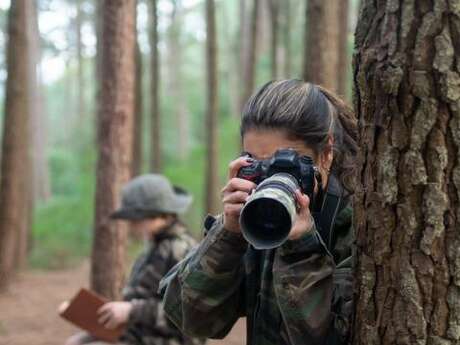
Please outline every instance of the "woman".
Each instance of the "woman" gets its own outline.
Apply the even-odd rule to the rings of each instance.
[[[241,130],[244,152],[250,155],[239,158],[229,164],[229,180],[222,192],[223,216],[214,221],[206,220],[205,225],[209,230],[198,248],[172,270],[161,282],[166,315],[185,333],[202,337],[223,338],[240,316],[247,316],[247,344],[341,344],[347,342],[351,304],[351,208],[349,202],[354,177],[354,162],[357,152],[355,118],[347,106],[331,93],[318,86],[297,80],[268,82],[249,99],[243,111]],[[312,217],[309,198],[298,190],[296,194],[298,211],[296,220],[289,234],[289,239],[277,248],[265,250],[257,250],[247,243],[241,232],[239,220],[240,213],[249,195],[257,187],[253,182],[236,177],[241,168],[252,164],[253,160],[264,160],[273,156],[277,150],[292,148],[300,155],[311,157],[320,174],[320,181],[315,188],[315,195],[322,200],[316,200],[323,206],[320,212]]]

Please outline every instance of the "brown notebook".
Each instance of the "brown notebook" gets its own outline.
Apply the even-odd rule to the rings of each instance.
[[[72,298],[64,310],[59,311],[60,316],[86,331],[98,339],[109,342],[114,342],[119,338],[123,331],[124,327],[121,326],[114,330],[106,328],[98,322],[97,310],[104,304],[108,302],[108,300],[101,296],[82,287],[75,297]]]

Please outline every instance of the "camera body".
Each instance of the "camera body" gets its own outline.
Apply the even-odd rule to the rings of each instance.
[[[246,240],[257,249],[271,249],[281,245],[286,241],[297,217],[297,199],[295,193],[299,189],[310,198],[310,209],[314,208],[315,202],[314,188],[316,179],[320,190],[320,181],[318,171],[310,157],[299,155],[294,149],[282,149],[275,152],[272,158],[265,160],[255,161],[250,165],[240,169],[237,176],[255,183],[257,187],[247,200],[241,211],[239,220],[242,233]]]
[[[290,175],[295,178],[303,194],[306,194],[312,202],[314,198],[314,194],[315,178],[320,184],[320,179],[317,179],[318,169],[314,165],[312,157],[299,155],[294,149],[280,149],[270,158],[266,160],[256,160],[249,166],[244,167],[239,170],[237,177],[251,181],[257,184],[259,184],[266,179],[278,173],[285,173]]]

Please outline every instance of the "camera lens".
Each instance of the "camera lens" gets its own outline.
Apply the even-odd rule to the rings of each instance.
[[[274,248],[282,244],[287,238],[296,218],[296,203],[295,192],[299,187],[295,178],[289,174],[285,173],[278,173],[264,180],[250,197],[241,211],[240,221],[243,237],[257,249],[269,249]]]

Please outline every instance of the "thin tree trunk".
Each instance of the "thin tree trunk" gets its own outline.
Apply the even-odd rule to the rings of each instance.
[[[339,4],[339,35],[338,46],[339,50],[338,55],[338,93],[343,97],[347,98],[350,94],[349,90],[350,88],[348,82],[348,74],[350,62],[348,51],[348,38],[349,32],[348,28],[349,20],[348,16],[349,10],[349,0],[341,0]]]
[[[171,21],[170,26],[168,29],[168,51],[169,55],[168,62],[170,81],[170,85],[169,89],[174,100],[174,108],[176,122],[178,130],[177,133],[177,150],[179,158],[183,160],[187,158],[190,138],[189,137],[189,114],[186,103],[183,86],[182,65],[181,29],[181,21],[183,8],[181,6],[180,1],[173,0],[173,8],[170,19]]]
[[[77,103],[78,101],[77,109],[79,118],[87,113],[86,112],[84,94],[85,87],[84,82],[83,56],[82,28],[82,19],[83,15],[82,10],[82,0],[76,0],[76,14],[75,23],[77,55],[78,66],[77,67]]]
[[[282,53],[284,70],[283,71],[284,75],[283,78],[288,78],[291,76],[292,66],[292,59],[291,36],[291,0],[285,0],[282,7],[283,9],[283,33],[282,31],[283,37],[283,55]]]
[[[213,214],[217,214],[219,202],[218,195],[219,185],[218,162],[218,143],[217,139],[218,109],[218,95],[217,90],[218,86],[217,75],[217,45],[216,34],[215,11],[215,5],[213,0],[206,0],[206,28],[207,36],[206,43],[207,77],[207,108],[206,117],[207,149],[206,184],[206,201],[205,199],[206,212]]]
[[[41,57],[40,35],[38,23],[38,8],[31,1],[32,11],[33,11],[28,24],[30,24],[30,57],[29,61],[30,91],[30,116],[31,130],[33,141],[32,149],[33,171],[33,195],[35,201],[45,201],[49,199],[51,195],[51,191],[48,166],[46,154],[47,130],[47,123],[45,114],[42,78],[40,67]]]
[[[135,94],[135,110],[134,115],[133,138],[133,146],[132,169],[132,176],[136,176],[140,174],[142,169],[142,158],[143,118],[143,95],[142,91],[143,79],[143,69],[142,54],[139,43],[137,31],[137,13],[135,18],[136,40],[135,44],[136,62],[136,71]]]
[[[110,0],[103,3],[102,8],[103,18],[101,44],[102,50],[101,81],[101,90],[99,106],[98,129],[99,152],[98,156],[95,206],[95,230],[91,262],[91,286],[97,292],[111,299],[115,299],[119,297],[123,283],[124,273],[125,246],[127,231],[127,224],[110,220],[110,215],[120,204],[121,187],[130,177],[132,149],[132,137],[134,116],[135,64],[135,0]]]
[[[278,48],[279,14],[279,5],[278,0],[268,0],[268,4],[270,13],[271,29],[271,44],[270,48],[271,56],[271,80],[278,78]]]
[[[356,51],[354,59],[355,106],[360,125],[360,146],[362,150],[359,167],[357,194],[354,203],[357,244],[356,283],[357,296],[354,344],[378,345],[393,344],[408,344],[450,345],[459,344],[460,334],[460,102],[459,94],[460,18],[459,0],[437,1],[381,1],[363,0],[356,35]]]
[[[259,0],[253,0],[253,6],[251,14],[250,29],[250,33],[248,43],[248,48],[246,52],[247,54],[245,58],[244,67],[244,78],[243,91],[240,104],[242,108],[254,90],[255,80],[255,73],[257,42],[257,27],[259,7]]]
[[[29,127],[28,71],[29,43],[27,28],[27,0],[12,0],[9,15],[7,61],[8,76],[6,83],[5,111],[0,188],[0,290],[6,289],[13,275],[16,256],[17,240],[23,231],[24,223],[28,211],[27,182],[28,176],[27,171],[29,167],[28,158],[29,140],[30,136]]]
[[[161,172],[162,168],[161,132],[161,119],[159,101],[159,81],[160,77],[159,72],[158,29],[157,0],[149,0],[150,7],[149,10],[150,21],[149,35],[151,54],[151,115],[151,150],[150,167],[153,172]]]
[[[337,93],[338,85],[337,71],[338,69],[338,42],[339,30],[338,25],[339,1],[335,0],[309,0],[307,4],[304,53],[303,72],[303,76],[306,81],[321,85]]]

